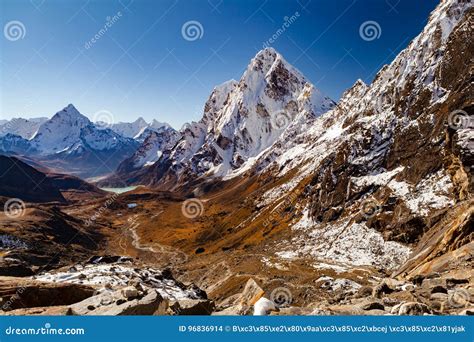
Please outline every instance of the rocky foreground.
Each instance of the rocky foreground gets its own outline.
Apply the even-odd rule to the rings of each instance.
[[[240,292],[216,303],[210,299],[204,291],[192,284],[185,284],[175,279],[169,269],[161,271],[137,265],[131,258],[105,256],[92,258],[86,263],[26,278],[0,276],[0,314],[5,315],[439,315],[443,314],[468,315],[474,314],[474,272],[450,272],[429,277],[415,277],[410,282],[387,277],[370,286],[349,286],[348,281],[335,280],[331,277],[324,277],[315,285],[334,293],[332,298],[304,306],[293,306],[291,294],[287,288],[276,288],[270,293],[264,289],[251,277]]]

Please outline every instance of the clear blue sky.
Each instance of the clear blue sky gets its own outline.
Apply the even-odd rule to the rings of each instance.
[[[113,114],[115,121],[132,121],[140,115],[148,120],[155,118],[179,127],[186,121],[199,120],[202,115],[202,108],[213,87],[231,78],[239,79],[249,61],[269,38],[282,26],[285,20],[298,12],[299,16],[271,45],[276,49],[323,92],[337,101],[342,93],[359,78],[369,84],[382,65],[388,63],[420,32],[438,1],[430,0],[278,0],[260,1],[238,0],[147,0],[97,0],[93,1],[27,0],[1,0],[0,11],[2,29],[12,21],[19,21],[24,27],[24,37],[18,40],[10,33],[1,37],[0,68],[1,93],[0,118],[50,116],[71,102],[83,113],[92,118],[95,112],[106,110]],[[359,28],[365,21],[376,21],[381,29],[380,38],[368,42],[360,37]],[[182,25],[191,20],[199,22],[203,27],[202,37],[193,41],[183,39]],[[107,19],[120,11],[121,15],[101,37],[86,50],[85,44],[105,26]]]

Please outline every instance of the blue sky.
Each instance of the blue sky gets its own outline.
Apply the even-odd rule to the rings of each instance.
[[[93,119],[95,112],[106,111],[111,112],[115,121],[132,121],[139,116],[168,122],[178,129],[184,122],[201,119],[203,106],[214,86],[232,78],[239,79],[250,60],[290,17],[292,21],[271,45],[323,92],[337,101],[342,93],[359,78],[369,84],[381,66],[388,63],[420,32],[438,1],[386,0],[276,0],[260,1],[238,0],[119,0],[71,1],[49,0],[1,0],[0,11],[1,24],[4,29],[0,45],[1,81],[0,118],[50,116],[71,102],[84,114]],[[367,21],[375,21],[380,28],[377,40],[363,40],[358,29]],[[197,22],[198,36],[183,36],[182,29],[184,24],[191,21]],[[20,21],[19,37],[6,29]],[[110,24],[105,33],[99,33],[106,25],[108,19]],[[96,35],[100,38],[91,44],[91,39]]]

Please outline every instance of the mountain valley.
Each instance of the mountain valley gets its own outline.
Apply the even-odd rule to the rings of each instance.
[[[264,298],[274,304],[264,315],[419,315],[474,314],[474,180],[474,41],[474,9],[472,1],[444,0],[435,8],[422,32],[388,65],[383,66],[370,85],[358,79],[337,103],[325,95],[271,47],[256,53],[238,81],[232,79],[214,88],[206,103],[201,121],[188,123],[180,131],[155,120],[148,124],[142,117],[131,123],[93,123],[71,104],[48,119],[5,122],[0,127],[0,202],[5,210],[0,215],[0,314],[65,314],[70,315],[179,314],[254,315]],[[42,290],[52,301],[34,302],[32,293]],[[28,289],[22,302],[21,284]]]

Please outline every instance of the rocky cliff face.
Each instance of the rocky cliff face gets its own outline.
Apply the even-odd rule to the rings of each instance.
[[[113,177],[112,177],[104,184],[117,184],[117,182],[123,184],[130,183],[139,178],[151,167],[156,163],[169,154],[176,144],[182,137],[181,133],[170,127],[160,127],[157,129],[147,129],[142,132],[140,136],[143,137],[143,141],[134,153],[120,163]]]
[[[393,269],[409,258],[410,248],[443,217],[449,214],[450,207],[472,197],[473,112],[472,63],[473,42],[468,37],[472,32],[473,13],[472,3],[461,1],[444,1],[432,14],[426,27],[391,64],[382,68],[371,85],[367,86],[358,81],[343,97],[337,107],[319,119],[312,128],[294,139],[303,143],[290,142],[290,150],[284,140],[279,142],[282,147],[269,152],[260,163],[264,171],[283,177],[291,171],[299,169],[290,186],[282,187],[278,197],[295,194],[303,218],[294,221],[293,230],[299,231],[287,250],[290,256],[311,255],[343,262],[379,265]],[[275,188],[266,193],[262,206],[271,204],[275,199]],[[361,251],[363,255],[354,252],[354,248]],[[295,253],[295,244],[301,246]]]

